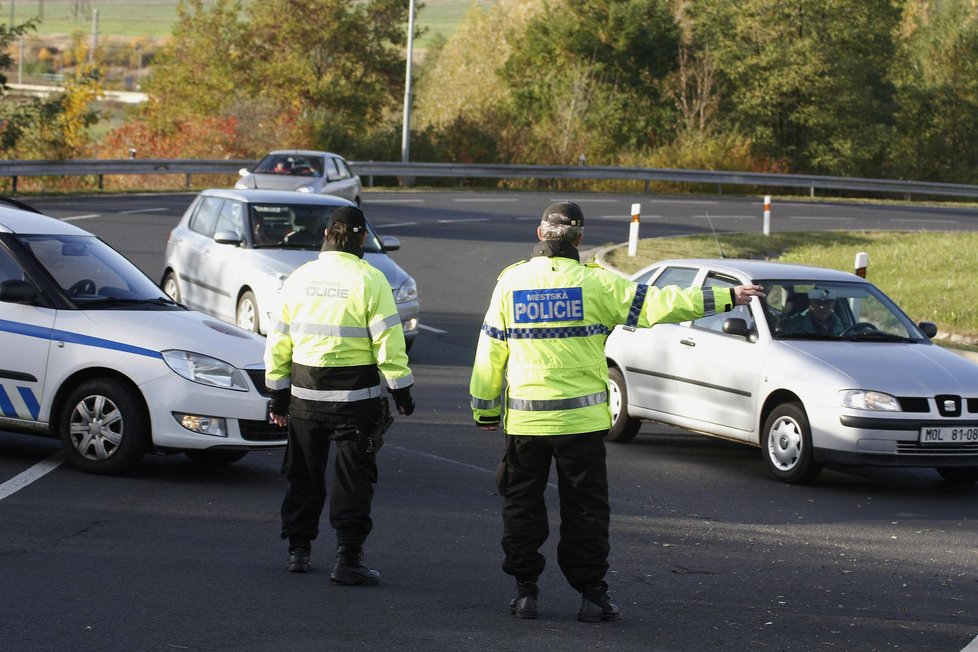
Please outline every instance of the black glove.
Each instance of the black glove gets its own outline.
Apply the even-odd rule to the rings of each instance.
[[[402,388],[390,390],[399,414],[409,416],[414,412],[415,404],[410,392],[410,386]]]
[[[288,413],[291,397],[291,388],[284,388],[286,389],[270,390],[270,395],[269,412],[273,414],[284,415]]]

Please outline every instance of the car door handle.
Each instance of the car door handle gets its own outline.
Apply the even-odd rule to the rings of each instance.
[[[685,338],[687,339],[680,340],[680,343],[685,346],[693,347],[697,346],[696,345],[695,341],[691,338]]]

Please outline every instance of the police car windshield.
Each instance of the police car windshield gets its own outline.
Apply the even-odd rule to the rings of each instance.
[[[116,305],[121,302],[105,300],[110,299],[135,304],[144,302],[159,307],[167,306],[161,300],[170,301],[160,288],[130,261],[95,236],[85,235],[19,235],[18,239],[48,273],[56,285],[61,288],[70,300],[80,308]]]

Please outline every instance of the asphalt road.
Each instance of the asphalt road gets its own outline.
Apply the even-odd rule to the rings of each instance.
[[[79,473],[63,465],[0,500],[0,650],[23,650],[858,650],[957,651],[978,643],[978,486],[951,487],[930,470],[823,471],[816,486],[787,486],[767,478],[757,450],[647,423],[631,444],[608,444],[612,508],[611,594],[626,615],[622,623],[591,625],[576,622],[577,596],[556,569],[557,515],[544,551],[550,563],[541,580],[540,620],[517,621],[506,610],[514,585],[499,569],[501,528],[492,474],[502,451],[502,436],[470,426],[467,385],[479,327],[496,276],[503,267],[529,255],[539,214],[559,193],[367,193],[363,207],[381,233],[399,236],[403,248],[392,256],[415,276],[421,289],[423,331],[411,352],[418,410],[395,424],[380,455],[380,475],[366,560],[384,574],[380,587],[339,588],[327,582],[334,547],[328,529],[314,547],[312,573],[298,576],[285,572],[285,546],[278,538],[278,509],[285,486],[279,472],[281,451],[254,453],[231,467],[211,469],[177,456],[148,458],[136,473],[112,479]],[[702,231],[761,231],[761,202],[755,199],[569,195],[583,204],[588,245],[625,241],[632,202],[642,202],[642,237]],[[99,234],[158,280],[166,236],[192,198],[189,194],[33,199],[34,206]],[[771,230],[879,228],[965,230],[978,229],[978,212],[960,209],[775,202]],[[0,437],[0,496],[13,479],[58,452],[56,441],[7,434]]]

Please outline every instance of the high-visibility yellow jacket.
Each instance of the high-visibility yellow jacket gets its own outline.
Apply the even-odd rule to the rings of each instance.
[[[381,377],[388,388],[399,389],[413,384],[413,375],[408,365],[404,335],[389,283],[383,273],[355,255],[339,251],[327,251],[294,271],[284,284],[276,323],[269,329],[265,348],[266,384],[272,390],[291,388],[291,409],[306,412],[331,412],[348,413],[350,404],[384,395]]]
[[[615,326],[648,327],[656,323],[690,320],[732,308],[733,298],[730,288],[658,288],[637,284],[593,264],[583,264],[571,258],[538,256],[505,269],[499,277],[480,334],[470,386],[472,412],[476,423],[492,423],[500,421],[502,389],[506,380],[504,429],[510,435],[554,435],[592,432],[608,429],[611,424],[608,387],[608,370],[604,350],[605,340]]]

